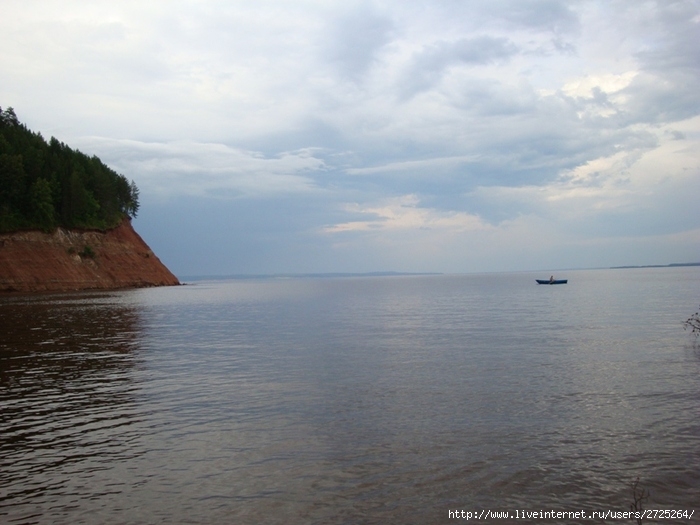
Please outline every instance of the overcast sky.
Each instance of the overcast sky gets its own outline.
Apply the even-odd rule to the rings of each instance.
[[[478,272],[662,264],[700,260],[700,1],[429,0],[83,1],[3,0],[0,12],[0,107],[12,107],[27,127],[101,159],[141,188],[141,210],[133,225],[176,275],[394,271]]]

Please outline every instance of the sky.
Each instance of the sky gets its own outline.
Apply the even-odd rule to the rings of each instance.
[[[0,14],[0,107],[11,107],[27,127],[100,159],[139,186],[141,208],[133,226],[161,259],[177,276],[382,271],[462,273],[567,269],[700,261],[700,0],[488,0],[410,0],[102,1],[3,0]]]

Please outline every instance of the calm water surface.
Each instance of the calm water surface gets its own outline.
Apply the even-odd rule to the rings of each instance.
[[[651,493],[650,508],[696,510],[692,523],[700,523],[700,353],[681,324],[700,304],[700,268],[568,271],[568,286],[536,286],[534,274],[268,280],[201,282],[181,287],[116,292],[0,298],[0,523],[77,524],[129,523],[258,524],[452,523],[448,510],[628,510],[632,499],[629,485],[637,476]]]

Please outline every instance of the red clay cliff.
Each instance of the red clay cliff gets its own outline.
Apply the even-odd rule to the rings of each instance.
[[[58,229],[52,233],[25,231],[0,234],[0,292],[29,292],[127,288],[174,285],[180,284],[178,280],[155,255],[133,228],[129,219],[125,219],[118,227],[104,232]]]

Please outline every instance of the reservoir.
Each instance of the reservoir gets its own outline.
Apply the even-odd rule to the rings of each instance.
[[[557,520],[522,520],[524,511],[630,511],[634,479],[651,494],[644,508],[695,510],[691,523],[700,522],[700,351],[682,324],[700,305],[700,267],[558,271],[566,286],[538,286],[534,280],[550,278],[543,273],[194,281],[186,286],[105,292],[0,297],[0,524],[168,524],[454,524],[454,511],[507,511],[522,518],[509,523],[553,523]],[[688,523],[667,518],[663,523]]]

